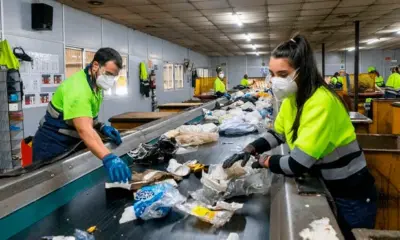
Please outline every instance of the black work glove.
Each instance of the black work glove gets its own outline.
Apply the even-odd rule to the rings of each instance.
[[[232,156],[225,160],[222,166],[224,167],[222,168],[229,168],[236,162],[242,160],[241,166],[244,167],[249,160],[251,156],[256,154],[255,149],[252,145],[249,145],[245,147],[242,152],[232,155]]]

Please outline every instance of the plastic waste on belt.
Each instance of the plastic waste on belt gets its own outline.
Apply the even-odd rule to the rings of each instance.
[[[222,168],[222,164],[210,165],[209,168],[208,173],[204,172],[202,174],[201,182],[204,186],[200,189],[190,193],[193,198],[201,202],[212,205],[219,201],[231,198],[235,196],[242,196],[256,193],[261,194],[266,194],[270,189],[272,178],[272,173],[267,169],[255,169],[251,168],[251,164],[256,160],[253,157],[252,161],[248,161],[245,167],[241,167],[241,161],[235,163],[231,168],[225,169]]]
[[[175,139],[169,139],[165,137],[161,137],[156,144],[146,144],[142,143],[135,149],[127,153],[134,161],[134,163],[147,164],[152,164],[156,163],[160,160],[168,161],[172,157],[175,152],[177,148]]]
[[[87,232],[82,230],[76,229],[75,230],[74,236],[48,236],[42,237],[42,239],[49,240],[95,240],[95,237]]]
[[[132,208],[132,206],[125,208],[125,209],[119,222],[122,223],[128,222],[137,219],[141,219],[146,220],[165,217],[170,211],[173,206],[186,200],[186,198],[180,194],[178,190],[171,185],[167,183],[162,183],[149,186],[145,186],[137,191],[134,196],[135,201]]]
[[[237,117],[232,119],[224,121],[219,127],[219,130],[220,134],[225,135],[237,135],[235,136],[251,133],[258,131],[258,130],[255,124],[247,123],[241,118]]]

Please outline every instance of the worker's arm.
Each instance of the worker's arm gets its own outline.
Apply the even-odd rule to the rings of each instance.
[[[100,159],[103,159],[106,155],[110,154],[110,152],[105,146],[102,141],[100,137],[93,127],[93,119],[89,117],[79,117],[72,120],[75,127],[80,137],[84,142],[87,147],[94,155]]]

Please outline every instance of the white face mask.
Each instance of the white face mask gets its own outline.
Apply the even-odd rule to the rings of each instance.
[[[225,78],[224,77],[224,73],[219,73],[218,77],[221,79]]]
[[[287,97],[297,92],[298,88],[293,76],[296,72],[290,76],[286,77],[288,78],[274,77],[271,78],[272,86],[272,90],[274,95],[278,100],[282,100]]]
[[[117,77],[115,76],[105,75],[103,74],[99,76],[96,81],[97,86],[104,90],[107,90],[112,88],[117,79]]]

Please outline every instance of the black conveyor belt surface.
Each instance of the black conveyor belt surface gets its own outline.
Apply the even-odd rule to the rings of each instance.
[[[270,196],[254,195],[247,197],[233,198],[237,202],[244,203],[244,207],[235,213],[230,222],[221,228],[216,230],[207,223],[202,222],[193,216],[186,217],[179,213],[172,211],[166,218],[143,221],[136,221],[123,224],[118,223],[125,207],[132,205],[133,201],[127,197],[115,196],[110,197],[110,192],[106,193],[104,186],[105,180],[86,191],[82,192],[67,204],[61,207],[43,219],[17,234],[10,239],[39,239],[43,236],[56,235],[72,235],[75,228],[84,230],[91,226],[96,225],[99,230],[94,233],[96,240],[105,239],[133,239],[137,240],[144,239],[187,240],[204,239],[226,239],[230,232],[237,232],[241,239],[264,240],[269,238],[269,224]],[[222,162],[225,158],[238,151],[259,135],[253,134],[245,136],[230,138],[221,137],[217,143],[201,146],[197,152],[186,154],[184,158],[176,157],[181,162],[196,159],[205,164],[213,164]],[[192,174],[179,183],[179,191],[187,197],[189,192],[201,188],[200,180]],[[165,169],[166,165],[156,167],[159,169]]]

